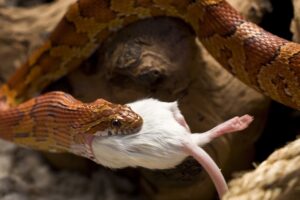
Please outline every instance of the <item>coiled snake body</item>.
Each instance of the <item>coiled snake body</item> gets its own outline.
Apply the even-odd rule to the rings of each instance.
[[[256,25],[247,21],[224,0],[128,0],[124,1],[114,0],[77,0],[69,9],[43,46],[34,53],[0,89],[2,100],[0,118],[0,126],[1,138],[39,149],[57,151],[71,151],[84,156],[91,157],[89,150],[80,150],[89,140],[89,136],[105,134],[116,129],[120,132],[133,133],[141,127],[143,120],[126,106],[116,105],[102,99],[90,104],[84,104],[65,93],[55,92],[38,97],[21,104],[18,104],[30,98],[51,82],[66,74],[79,65],[84,59],[88,58],[110,33],[140,19],[158,16],[167,16],[178,17],[192,26],[198,37],[212,55],[229,71],[246,84],[280,102],[293,108],[300,109],[300,91],[299,86],[300,68],[300,45],[280,38],[265,31]]]

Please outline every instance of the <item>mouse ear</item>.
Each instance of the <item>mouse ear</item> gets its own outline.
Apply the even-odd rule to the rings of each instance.
[[[187,129],[188,132],[190,132],[190,129],[188,125],[185,120],[185,119],[180,110],[178,106],[178,102],[177,101],[169,103],[171,112],[172,112],[175,119],[180,125]]]
[[[170,102],[168,103],[168,107],[173,111],[174,111],[178,110],[179,112],[178,103],[177,101],[173,101],[175,102]]]
[[[177,115],[182,115],[178,106],[178,101],[173,101],[175,102],[171,102],[167,103],[167,108],[171,110],[173,114],[174,113]]]

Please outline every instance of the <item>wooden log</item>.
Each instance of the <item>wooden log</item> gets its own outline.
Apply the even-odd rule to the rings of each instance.
[[[256,119],[252,126],[242,133],[218,139],[206,148],[228,178],[234,170],[246,168],[251,163],[254,149],[253,145],[262,131],[268,110],[269,100],[246,86],[229,74],[214,61],[196,40],[192,30],[180,20],[167,18],[156,18],[135,23],[123,29],[109,38],[94,55],[79,68],[65,78],[62,84],[53,84],[50,88],[61,89],[67,84],[74,96],[85,101],[91,101],[99,97],[120,103],[125,103],[150,96],[166,101],[179,101],[179,105],[193,132],[203,132],[233,116],[248,113],[253,115]],[[0,23],[5,25],[0,30],[0,45],[4,44],[4,48],[0,50],[0,58],[5,60],[0,71],[3,71],[3,81],[7,78],[29,53],[34,48],[40,44],[57,22],[64,12],[67,6],[73,0],[64,0],[48,5],[24,10],[20,8],[0,8]],[[211,199],[214,195],[214,189],[207,175],[195,161],[189,159],[174,169],[159,171],[140,169],[141,177],[141,184],[145,192],[154,199],[186,199],[188,193],[188,199]],[[231,1],[242,12],[252,19],[259,19],[263,10],[269,9],[268,1],[251,0],[246,2],[242,0]],[[54,163],[64,164],[63,158],[58,161],[54,159]]]

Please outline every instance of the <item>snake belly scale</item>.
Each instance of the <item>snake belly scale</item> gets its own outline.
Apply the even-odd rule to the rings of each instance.
[[[0,108],[4,110],[0,114],[1,121],[0,125],[1,137],[8,140],[38,149],[58,151],[67,151],[74,145],[76,150],[88,140],[87,135],[100,134],[116,132],[133,133],[141,127],[143,120],[126,106],[116,105],[106,101],[102,100],[89,104],[84,104],[70,96],[60,92],[56,92],[40,96],[23,103],[21,103],[33,97],[46,86],[80,65],[82,61],[89,57],[102,42],[113,32],[129,24],[141,19],[158,16],[168,16],[181,18],[195,30],[197,36],[207,49],[220,63],[224,67],[235,76],[251,87],[277,101],[296,109],[300,109],[300,91],[299,86],[300,68],[300,45],[280,38],[247,21],[224,0],[128,0],[124,1],[114,0],[79,0],[71,5],[64,17],[50,35],[48,40],[37,50],[27,60],[0,89],[0,96],[2,100]],[[114,132],[119,123],[111,123],[121,119],[123,125]],[[45,124],[59,124],[58,128],[54,128]],[[80,122],[84,122],[78,127],[73,127]],[[92,113],[98,113],[96,119]]]

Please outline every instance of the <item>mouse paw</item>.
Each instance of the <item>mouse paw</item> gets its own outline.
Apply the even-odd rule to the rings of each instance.
[[[253,121],[253,117],[249,115],[244,115],[240,117],[238,117],[238,116],[228,120],[220,124],[211,130],[211,134],[213,137],[214,138],[218,137],[227,133],[229,133],[243,130],[248,127],[251,122]]]

